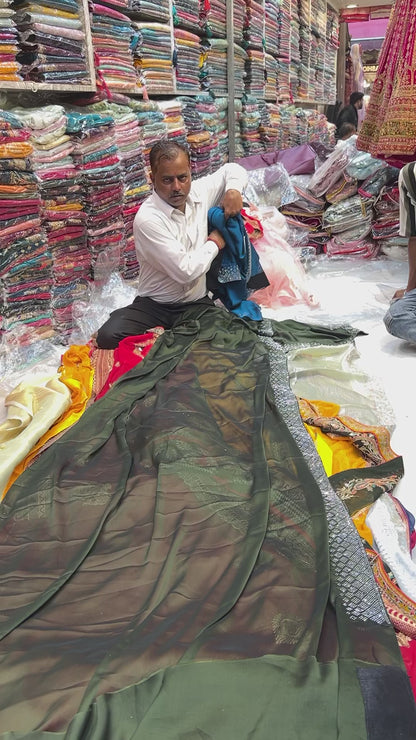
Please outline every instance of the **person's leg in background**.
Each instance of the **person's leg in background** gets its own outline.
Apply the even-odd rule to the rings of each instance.
[[[384,323],[388,332],[394,336],[416,344],[416,288],[415,288],[392,302],[384,318]]]

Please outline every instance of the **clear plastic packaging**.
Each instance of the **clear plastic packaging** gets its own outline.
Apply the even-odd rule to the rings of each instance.
[[[264,168],[249,171],[248,176],[248,183],[245,189],[245,199],[256,206],[270,206],[278,208],[297,199],[297,195],[293,187],[289,176],[284,166],[278,163]]]

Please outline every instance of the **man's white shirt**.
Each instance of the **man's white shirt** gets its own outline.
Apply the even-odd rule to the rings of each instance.
[[[185,214],[164,201],[154,192],[145,200],[136,215],[133,228],[137,255],[140,266],[138,282],[138,295],[149,297],[161,303],[191,302],[199,299],[206,295],[206,274],[219,249],[213,241],[207,240],[208,232],[207,219],[208,211],[212,206],[219,205],[226,191],[230,189],[236,189],[242,193],[247,182],[247,172],[239,164],[229,163],[221,167],[214,173],[192,182],[191,189],[186,201]]]

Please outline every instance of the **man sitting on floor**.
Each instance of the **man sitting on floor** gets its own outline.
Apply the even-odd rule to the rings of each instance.
[[[225,164],[215,172],[192,183],[189,153],[185,147],[169,140],[161,140],[152,147],[150,154],[151,177],[154,192],[144,201],[135,217],[134,226],[135,243],[140,269],[138,281],[138,295],[131,304],[113,312],[97,333],[97,346],[103,349],[114,349],[124,337],[145,333],[150,328],[156,326],[171,328],[189,306],[200,304],[213,305],[213,301],[207,296],[206,275],[214,259],[225,244],[224,238],[216,228],[208,234],[207,212],[212,206],[221,204],[226,218],[237,215],[243,206],[242,192],[247,182],[247,171],[236,163]]]
[[[409,269],[407,287],[399,290],[394,294],[392,302],[384,318],[384,322],[388,332],[394,336],[416,343],[416,180],[415,173],[416,161],[404,166],[400,172],[399,177],[400,205],[400,235],[408,238],[408,253]]]

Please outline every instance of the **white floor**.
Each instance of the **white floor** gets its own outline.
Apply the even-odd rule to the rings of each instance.
[[[416,515],[416,452],[414,440],[416,417],[416,394],[413,386],[416,376],[416,346],[390,336],[387,332],[382,320],[395,289],[406,286],[407,278],[407,262],[378,259],[369,261],[353,259],[330,259],[323,257],[307,271],[311,288],[320,305],[317,309],[299,305],[273,311],[265,309],[264,313],[277,319],[292,318],[307,322],[327,324],[348,323],[366,332],[366,336],[357,336],[356,343],[363,369],[380,381],[394,414],[395,425],[391,441],[393,450],[404,458],[405,474],[395,493],[407,508]]]

